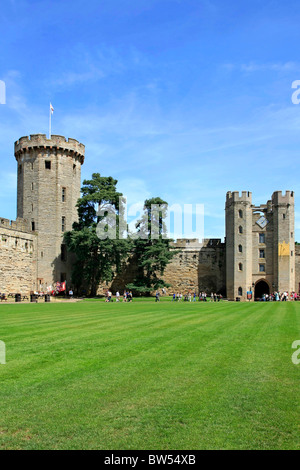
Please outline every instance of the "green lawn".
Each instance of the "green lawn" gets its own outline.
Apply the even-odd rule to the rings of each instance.
[[[156,304],[154,300],[129,304],[120,303],[90,302],[54,304],[0,305],[0,339],[7,344],[7,365],[0,365],[0,449],[223,449],[300,449],[300,407],[299,403],[300,365],[296,366],[291,361],[293,341],[300,339],[300,303],[174,303],[165,301]]]

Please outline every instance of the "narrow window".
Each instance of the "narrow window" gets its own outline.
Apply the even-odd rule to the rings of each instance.
[[[259,243],[263,243],[264,245],[265,241],[265,234],[264,233],[260,233],[259,236]]]
[[[45,161],[45,169],[50,170],[51,170],[51,161]]]
[[[34,183],[32,181],[31,186],[31,190],[34,190]]]
[[[65,230],[65,217],[62,217],[62,232],[66,231]]]
[[[291,251],[291,256],[293,256],[293,251]]]
[[[242,287],[239,287],[238,290],[238,295],[241,296],[243,295],[243,291]]]
[[[239,210],[239,218],[243,218],[243,211],[241,210]]]
[[[32,231],[35,231],[35,223],[33,220],[31,223],[32,227]]]
[[[66,188],[63,187],[62,190],[62,202],[65,202],[66,200]]]
[[[243,264],[241,263],[239,263],[239,271],[243,271]]]
[[[61,246],[61,261],[66,262],[67,260],[67,251],[66,246],[67,245],[63,244]]]
[[[286,217],[286,214],[283,214],[283,219],[287,218]]]
[[[239,226],[239,233],[242,234],[243,232],[243,227],[241,226]]]
[[[240,246],[238,248],[240,253],[244,252],[243,251],[243,249],[242,245],[238,245]]]
[[[265,272],[265,265],[264,264],[260,264],[259,267],[259,272]]]
[[[264,249],[260,249],[259,252],[259,258],[265,258],[265,250]]]

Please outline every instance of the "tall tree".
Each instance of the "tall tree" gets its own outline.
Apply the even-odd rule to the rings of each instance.
[[[161,288],[170,286],[162,278],[166,267],[171,261],[174,256],[179,250],[174,249],[171,244],[172,240],[167,238],[167,231],[165,221],[167,214],[167,203],[160,198],[157,197],[146,200],[144,204],[144,213],[141,219],[136,225],[137,231],[137,237],[134,243],[134,250],[138,264],[138,274],[133,283],[127,285],[127,288],[131,289],[137,292],[149,294],[152,291]]]
[[[82,195],[77,204],[79,220],[73,224],[73,230],[65,233],[64,239],[69,251],[75,253],[76,257],[72,274],[72,281],[77,291],[84,287],[92,297],[96,295],[98,286],[100,282],[112,280],[115,272],[120,272],[122,261],[126,259],[131,247],[131,242],[127,239],[119,239],[120,215],[119,198],[123,195],[116,189],[117,181],[111,177],[103,177],[98,173],[94,173],[91,180],[83,180]],[[115,239],[103,237],[99,239],[98,223],[104,223],[105,226],[107,215],[112,212],[112,208],[116,213]],[[106,227],[106,232],[113,228],[108,220]]]

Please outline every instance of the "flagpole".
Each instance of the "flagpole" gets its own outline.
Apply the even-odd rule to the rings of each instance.
[[[49,111],[49,139],[51,139],[51,104],[50,102]]]

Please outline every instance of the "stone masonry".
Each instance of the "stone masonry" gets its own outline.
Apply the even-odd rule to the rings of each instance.
[[[246,300],[248,292],[252,291],[254,297],[258,297],[257,293],[269,293],[275,291],[282,292],[286,291],[291,292],[295,290],[295,250],[294,227],[294,191],[286,191],[286,195],[279,191],[273,192],[272,199],[259,206],[252,205],[252,193],[243,191],[241,195],[237,192],[228,192],[226,200],[226,271],[227,297],[233,299],[237,297]]]
[[[0,292],[27,294],[34,290],[44,290],[57,281],[67,281],[70,288],[72,266],[74,259],[63,244],[63,232],[72,229],[73,222],[77,220],[76,202],[80,196],[81,178],[81,166],[84,162],[85,146],[76,140],[54,135],[49,139],[43,134],[35,134],[28,137],[21,137],[15,144],[15,157],[17,161],[18,184],[17,193],[17,221],[0,219]],[[294,227],[294,191],[276,191],[268,202],[257,207],[252,204],[252,195],[249,191],[237,192],[228,192],[226,198],[226,238],[223,244],[220,239],[190,240],[177,240],[173,245],[179,251],[165,270],[164,279],[170,286],[168,293],[178,292],[185,293],[189,291],[220,293],[230,299],[240,298],[246,300],[248,291],[253,291],[253,296],[264,291],[286,291],[300,290],[300,245],[295,246]],[[138,260],[131,256],[123,267],[123,271],[115,276],[112,283],[103,283],[97,292],[102,293],[108,288],[121,291],[136,277]]]
[[[61,282],[66,280],[70,286],[73,257],[67,252],[63,242],[63,235],[65,231],[72,229],[72,225],[77,219],[77,212],[76,203],[80,196],[81,180],[81,166],[84,161],[85,147],[74,139],[67,140],[62,136],[52,135],[51,139],[47,139],[45,134],[36,134],[29,137],[22,137],[15,144],[15,156],[18,166],[17,211],[18,220],[27,220],[28,236],[35,237],[35,251],[33,256],[35,265],[34,276],[31,284],[35,289],[45,291],[47,287],[57,281]]]
[[[34,281],[36,277],[36,245],[37,239],[36,234],[30,232],[27,222],[23,220],[11,221],[4,219],[0,219],[0,248],[1,252],[0,275],[0,292],[9,293],[18,293],[27,294],[34,289],[35,285]]]

